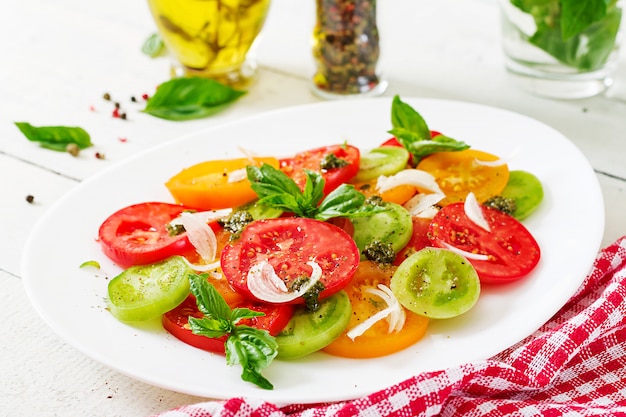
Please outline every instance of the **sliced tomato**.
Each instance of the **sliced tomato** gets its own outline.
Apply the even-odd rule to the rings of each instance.
[[[403,261],[414,253],[426,247],[431,246],[431,242],[428,236],[429,227],[431,222],[430,218],[414,217],[412,219],[413,228],[411,237],[406,246],[397,253],[394,265],[400,265]]]
[[[192,332],[188,323],[190,316],[197,318],[203,317],[203,313],[198,309],[195,297],[190,294],[180,305],[162,316],[162,323],[164,328],[174,336],[185,343],[198,348],[212,352],[224,354],[225,350],[224,344],[228,336],[223,336],[219,338],[212,338],[195,334]],[[273,305],[261,303],[249,300],[242,300],[229,304],[231,308],[238,307],[246,308],[264,313],[265,315],[249,319],[241,320],[238,324],[246,325],[268,331],[272,336],[276,336],[287,324],[292,316],[294,308],[290,305]]]
[[[383,192],[381,192],[376,189],[377,179],[364,182],[354,183],[355,188],[367,197],[376,196],[380,196],[384,201],[399,204],[404,204],[417,193],[417,187],[410,185],[399,185]]]
[[[285,158],[280,160],[280,168],[284,173],[290,177],[303,189],[306,182],[306,175],[304,170],[309,170],[319,172],[325,180],[324,195],[329,193],[343,183],[348,182],[358,174],[360,163],[360,152],[358,148],[345,144],[322,147],[298,153],[290,158]],[[326,169],[322,169],[322,163],[329,154],[333,154],[337,159],[345,161],[347,164],[341,167]]]
[[[380,284],[389,287],[393,274],[396,270],[396,266],[380,266],[370,261],[363,261],[359,266],[352,281],[344,290],[348,294],[352,307],[353,313],[344,332],[330,344],[323,349],[324,352],[337,356],[355,358],[370,358],[383,356],[400,351],[412,345],[422,338],[428,326],[429,319],[406,310],[406,320],[403,328],[399,331],[390,333],[388,321],[384,319],[377,322],[360,336],[353,340],[346,335],[350,330],[386,307],[386,303],[377,296],[370,293],[366,290],[375,288]]]
[[[482,283],[503,283],[518,279],[526,275],[535,268],[540,258],[540,247],[532,235],[523,224],[511,216],[493,208],[482,206],[482,212],[490,227],[491,231],[487,231],[479,226],[467,217],[463,203],[456,203],[447,206],[440,210],[434,217],[429,227],[429,235],[433,246],[445,248],[447,244],[466,252],[488,256],[488,260],[473,259],[468,257],[469,262],[475,267]]]
[[[245,167],[251,164],[259,165],[266,163],[278,168],[278,160],[272,157],[254,158],[250,157],[224,160],[212,160],[196,164],[183,170],[169,179],[165,185],[176,201],[184,205],[201,210],[207,210],[237,207],[253,200],[258,196],[252,189],[245,172]]]
[[[492,196],[500,195],[509,180],[509,170],[507,164],[500,164],[495,166],[479,163],[484,162],[497,161],[498,157],[489,153],[473,149],[467,149],[462,151],[452,152],[440,152],[429,155],[422,159],[416,167],[432,174],[446,196],[439,204],[443,206],[453,203],[464,201],[469,192],[473,192],[477,200],[482,203]]]
[[[288,288],[296,279],[312,276],[312,267],[306,263],[313,260],[320,266],[322,273],[320,280],[325,289],[320,293],[320,299],[335,293],[347,285],[357,268],[360,255],[357,247],[352,238],[343,230],[332,224],[312,219],[292,217],[285,218],[260,220],[250,223],[243,231],[238,241],[225,246],[221,253],[221,265],[223,273],[235,290],[249,297],[254,298],[247,285],[248,270],[262,261],[268,261],[278,276],[283,280]],[[300,296],[293,303],[303,303],[304,299]]]
[[[134,265],[142,265],[157,262],[174,255],[192,255],[196,250],[187,238],[186,233],[171,236],[168,231],[167,225],[182,212],[191,209],[181,205],[158,202],[146,202],[125,207],[112,214],[101,224],[98,234],[98,239],[105,255],[124,268]]]

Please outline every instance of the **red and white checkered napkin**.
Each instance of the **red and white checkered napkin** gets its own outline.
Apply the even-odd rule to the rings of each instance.
[[[395,416],[399,417],[426,416],[626,416],[626,235],[599,253],[593,268],[578,291],[558,313],[535,333],[511,348],[486,361],[435,372],[423,373],[369,396],[340,403],[279,406],[259,400],[240,398],[189,405],[159,415],[158,417],[272,417],[293,416],[310,417],[333,416]]]

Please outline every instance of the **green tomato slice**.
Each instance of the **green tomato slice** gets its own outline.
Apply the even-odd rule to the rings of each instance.
[[[382,146],[373,149],[361,155],[359,169],[354,181],[359,182],[369,181],[377,178],[382,175],[392,175],[406,168],[410,155],[406,148],[395,146]]]
[[[427,247],[413,254],[401,263],[391,279],[390,288],[400,303],[406,308],[415,313],[434,319],[443,319],[450,318],[463,314],[472,308],[478,300],[480,293],[480,283],[478,275],[472,265],[462,256],[446,249]]]
[[[508,182],[500,195],[504,197],[511,198],[516,202],[516,209],[513,213],[513,217],[519,220],[522,220],[529,216],[539,205],[543,199],[544,194],[541,181],[534,175],[528,172],[519,170],[510,171]]]
[[[351,302],[344,290],[322,300],[318,311],[309,311],[303,305],[297,308],[288,324],[275,338],[278,345],[278,359],[295,359],[308,355],[325,347],[340,336],[349,322],[352,312]]]
[[[367,245],[376,240],[378,240],[385,244],[391,244],[393,250],[396,253],[406,246],[411,237],[413,229],[413,223],[410,213],[403,207],[399,204],[388,202],[386,205],[388,210],[365,217],[359,217],[352,219],[354,230],[353,238],[358,248],[361,253]],[[362,255],[360,259],[365,259]]]
[[[190,293],[189,275],[194,273],[181,256],[174,256],[165,260],[152,264],[130,267],[111,280],[108,286],[108,307],[113,316],[122,321],[129,322],[149,320],[158,317],[179,305]]]

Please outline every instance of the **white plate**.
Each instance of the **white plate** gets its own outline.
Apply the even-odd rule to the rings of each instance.
[[[228,367],[223,357],[189,347],[166,333],[157,321],[136,328],[119,322],[106,311],[104,299],[108,280],[121,271],[101,254],[96,239],[99,223],[122,206],[150,200],[172,201],[163,183],[186,166],[205,160],[241,156],[240,148],[259,154],[285,155],[321,145],[348,142],[364,148],[372,147],[389,138],[391,99],[384,98],[319,103],[276,111],[192,134],[139,155],[83,182],[46,213],[30,236],[23,258],[23,279],[29,297],[41,316],[63,339],[92,358],[138,380],[183,393],[211,398],[239,396],[256,397],[271,401],[309,403],[350,399],[366,395],[425,371],[437,370],[486,359],[529,335],[556,313],[576,290],[588,272],[599,248],[604,227],[604,212],[601,192],[594,172],[581,152],[558,131],[525,116],[480,105],[450,101],[403,98],[427,120],[429,127],[469,143],[473,147],[503,156],[514,155],[509,168],[527,170],[538,176],[545,186],[545,201],[525,223],[542,247],[542,258],[534,273],[511,285],[485,288],[476,307],[461,317],[445,321],[433,321],[423,340],[402,352],[379,359],[347,360],[319,353],[298,362],[275,361],[263,373],[276,387],[270,392],[240,380],[240,367]],[[103,268],[98,272],[78,267],[87,260],[98,260]]]

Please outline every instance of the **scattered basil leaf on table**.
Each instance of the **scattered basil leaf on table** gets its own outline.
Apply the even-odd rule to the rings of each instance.
[[[144,54],[154,58],[165,55],[167,50],[162,40],[162,39],[158,33],[153,33],[145,40],[143,44],[141,49]]]
[[[471,147],[465,143],[443,135],[438,135],[431,139],[431,132],[424,118],[413,108],[408,104],[404,102],[396,95],[392,102],[391,118],[392,122],[392,128],[388,133],[392,134],[404,148],[413,155],[413,164],[415,165],[424,157],[433,153],[447,151],[459,151]]]
[[[184,77],[182,78],[175,78],[160,84],[153,96],[148,99],[144,112],[160,118],[176,121],[181,121],[202,118],[212,115],[220,111],[243,95],[245,91],[236,90],[215,80],[196,77]]]
[[[19,129],[30,141],[37,142],[44,148],[59,151],[66,151],[67,145],[72,144],[77,145],[81,150],[92,146],[90,136],[84,129],[79,127],[57,126],[43,126],[37,127],[25,122],[14,122]]]
[[[266,368],[278,354],[278,344],[268,331],[237,324],[240,320],[264,315],[264,313],[258,312],[245,308],[237,308],[231,309],[221,295],[206,279],[206,274],[190,275],[190,286],[192,294],[196,297],[199,310],[204,314],[203,318],[189,317],[189,324],[193,333],[212,338],[217,338],[228,335],[225,345],[226,361],[229,366],[240,364],[243,368],[242,379],[265,389],[273,389],[273,385],[260,373],[261,369]]]
[[[296,182],[280,170],[268,164],[262,164],[261,167],[247,165],[247,176],[251,183],[251,187],[257,194],[259,198],[259,203],[291,212],[300,217],[311,218],[324,221],[334,217],[346,217],[351,218],[369,216],[388,209],[384,207],[367,203],[365,195],[356,190],[353,185],[343,184],[324,197],[323,192],[325,181],[320,173],[309,170],[305,170],[307,177],[304,189],[301,191]]]

